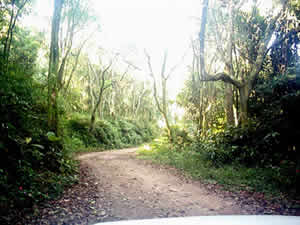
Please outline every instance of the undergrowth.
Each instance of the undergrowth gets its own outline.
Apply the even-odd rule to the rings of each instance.
[[[155,135],[154,129],[150,125],[146,126],[142,126],[132,121],[123,119],[105,120],[99,120],[95,122],[94,130],[90,131],[90,122],[88,116],[79,116],[77,115],[69,119],[64,122],[65,132],[64,137],[66,148],[72,149],[72,152],[87,152],[100,151],[108,149],[114,149],[130,147],[138,145],[149,141],[153,139]]]
[[[4,75],[0,77],[0,136],[0,215],[7,212],[9,208],[28,208],[35,204],[45,200],[54,198],[61,194],[65,187],[77,181],[76,170],[77,170],[76,163],[71,157],[68,151],[64,146],[63,140],[55,136],[53,132],[49,131],[47,124],[46,97],[40,86],[29,77],[21,75]]]
[[[250,167],[237,162],[235,163],[222,164],[214,162],[212,158],[208,158],[208,155],[205,149],[199,150],[198,144],[194,142],[184,147],[169,143],[165,137],[159,139],[155,139],[151,144],[140,149],[138,157],[144,159],[151,160],[155,163],[169,165],[173,166],[183,171],[187,175],[195,179],[200,180],[205,183],[220,184],[225,188],[231,190],[245,190],[265,193],[266,196],[279,196],[283,193],[293,194],[297,191],[291,186],[287,187],[284,183],[284,176],[275,169],[271,167],[268,168],[255,166]]]

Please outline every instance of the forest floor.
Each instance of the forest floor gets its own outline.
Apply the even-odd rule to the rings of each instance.
[[[60,199],[49,202],[36,208],[35,215],[28,215],[23,216],[23,222],[18,223],[43,224],[92,224],[98,222],[165,217],[191,216],[210,215],[237,215],[265,214],[288,215],[300,215],[300,210],[288,207],[288,200],[266,200],[261,193],[252,193],[245,191],[241,191],[233,193],[225,190],[219,185],[215,184],[204,184],[186,177],[179,171],[171,167],[159,165],[137,158],[137,148],[133,148],[116,151],[97,152],[81,154],[76,157],[80,160],[80,179],[79,183],[68,189]]]

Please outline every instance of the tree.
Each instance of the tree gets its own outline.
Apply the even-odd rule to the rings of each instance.
[[[214,82],[203,82],[201,68],[206,67],[207,72],[217,71],[220,64],[222,64],[221,58],[216,54],[210,54],[217,51],[217,48],[215,44],[211,42],[208,43],[207,51],[201,51],[200,43],[202,47],[205,44],[200,42],[199,37],[195,40],[191,39],[191,45],[193,53],[193,61],[189,71],[190,75],[189,79],[185,82],[185,88],[182,90],[178,99],[178,103],[186,109],[186,119],[192,120],[196,127],[196,131],[197,135],[205,135],[211,126],[219,125],[219,119],[222,119],[217,116],[222,114],[224,101],[220,100],[225,96],[225,100],[228,100],[228,93],[230,101],[225,101],[225,110],[227,113],[227,122],[232,125],[233,124],[232,95],[232,90],[230,86],[225,89],[225,94],[221,94],[225,86]],[[202,57],[206,57],[210,64],[201,65],[202,61],[199,59]],[[202,28],[206,21],[202,20]],[[214,34],[214,31],[210,30],[208,33]],[[214,36],[212,35],[208,38],[212,40]],[[228,88],[230,92],[226,91]]]
[[[50,129],[54,131],[58,136],[58,114],[57,103],[58,87],[57,83],[59,64],[59,34],[61,19],[61,15],[63,4],[63,0],[54,0],[54,10],[52,20],[51,40],[50,47],[49,67],[48,74],[48,125]]]
[[[247,65],[249,73],[246,75],[243,70],[239,71],[239,74],[234,74],[238,72],[234,70],[234,65],[232,62],[232,53],[237,47],[237,37],[232,38],[231,34],[227,44],[228,48],[228,55],[223,55],[226,68],[224,71],[216,74],[208,74],[205,68],[205,59],[204,55],[205,49],[205,41],[207,18],[208,6],[209,0],[204,0],[202,12],[201,27],[199,35],[200,47],[200,55],[201,77],[201,81],[222,81],[226,83],[231,84],[239,90],[240,116],[240,121],[242,125],[246,125],[248,121],[248,99],[250,94],[253,89],[255,81],[261,71],[266,56],[269,50],[269,44],[276,28],[276,23],[281,16],[283,15],[286,8],[287,0],[283,1],[283,5],[282,10],[268,21],[265,19],[266,26],[264,30],[260,30],[260,26],[253,30],[247,30],[250,31],[243,34],[250,38],[248,42],[255,38],[256,42],[256,46],[249,52],[252,58],[247,58]],[[255,21],[258,15],[258,10],[255,4],[252,8],[252,12],[249,18],[250,23]],[[234,5],[232,0],[231,0],[228,5],[231,17],[232,19],[232,12],[239,10],[240,5]],[[238,55],[243,56],[242,51]],[[218,39],[217,44],[221,45]],[[230,33],[232,33],[232,29],[230,29]]]
[[[58,3],[55,3],[55,8],[53,17],[51,43],[49,67],[48,83],[49,87],[48,95],[49,101],[49,125],[53,124],[49,127],[53,127],[57,132],[57,126],[58,120],[57,99],[60,94],[61,89],[64,88],[64,95],[71,84],[70,83],[77,68],[81,52],[84,46],[91,36],[85,32],[85,28],[96,18],[90,15],[90,9],[87,1],[71,0],[64,0]],[[77,38],[78,47],[74,47],[75,38]],[[85,38],[79,38],[79,34],[81,31]],[[67,74],[69,78],[65,78]],[[69,62],[73,60],[73,63]]]
[[[109,64],[102,69],[100,65],[96,71],[94,67],[89,61],[88,65],[90,69],[90,70],[94,76],[94,79],[93,79],[96,83],[98,87],[98,91],[96,94],[93,89],[92,91],[91,89],[93,97],[94,95],[95,101],[91,114],[90,131],[94,130],[94,125],[96,117],[96,112],[101,104],[103,100],[103,96],[105,91],[109,89],[111,87],[122,81],[128,72],[129,66],[127,68],[123,74],[119,77],[116,76],[116,73],[113,72],[111,68],[114,60],[116,60],[116,56],[115,58],[111,60]],[[89,83],[91,80],[91,78],[89,78]],[[91,83],[88,84],[91,85]]]
[[[8,69],[10,75],[20,75],[22,74],[28,78],[34,75],[37,69],[37,65],[36,60],[43,38],[41,34],[33,32],[28,29],[20,27],[21,26],[16,26],[15,29],[10,48],[10,54],[9,61],[7,69]]]
[[[92,35],[90,34],[86,34],[85,28],[93,22],[95,21],[95,17],[91,15],[91,10],[89,6],[87,1],[73,0],[65,0],[63,9],[62,14],[62,25],[60,29],[60,47],[62,55],[60,61],[58,76],[58,86],[59,90],[63,88],[69,89],[68,88],[71,80],[77,68],[78,61],[83,48]],[[71,66],[70,72],[68,75],[69,77],[66,81],[66,67],[70,66],[69,61],[71,55],[75,56],[75,62]],[[78,43],[79,41],[78,48],[74,47],[74,41],[76,37]],[[83,37],[78,38],[81,31],[83,33]]]
[[[91,117],[90,126],[90,130],[91,132],[94,128],[94,126],[96,115],[96,111],[101,103],[104,91],[111,86],[111,83],[107,84],[106,82],[108,77],[107,76],[109,73],[109,71],[108,71],[112,65],[112,60],[102,71],[101,69],[97,72],[96,72],[91,64],[92,63],[89,63],[89,67],[92,72],[97,80],[98,80],[99,90],[99,91],[96,97],[97,97],[96,102],[92,110]]]
[[[172,141],[173,137],[173,133],[172,130],[168,116],[168,112],[167,93],[167,82],[170,77],[171,74],[175,68],[175,66],[167,75],[166,72],[167,52],[168,51],[165,51],[160,75],[161,89],[161,97],[158,93],[158,86],[157,79],[154,74],[152,67],[150,55],[148,54],[146,50],[144,50],[147,59],[147,63],[149,71],[149,74],[152,79],[153,83],[153,94],[158,111],[160,112],[164,119],[170,140]]]
[[[300,17],[297,19],[297,9],[300,13],[300,3],[298,3],[298,8],[295,0],[290,2],[291,5],[285,16],[278,21],[279,30],[278,28],[274,34],[275,39],[274,43],[271,48],[270,53],[269,60],[271,60],[273,71],[274,74],[278,74],[287,75],[289,67],[290,68],[296,67],[297,62],[299,62],[300,57],[298,53],[300,38],[299,34],[300,30],[299,21]]]
[[[103,95],[102,105],[98,108],[102,109],[97,111],[99,111],[99,117],[102,119],[109,119],[124,118],[136,121],[140,124],[147,124],[147,125],[156,120],[156,114],[155,112],[156,106],[152,95],[151,88],[148,82],[137,80],[134,75],[130,73],[121,80],[122,74],[118,72],[114,72],[113,78],[119,82],[113,82],[111,86],[107,89]],[[86,89],[88,93],[91,89],[92,85]],[[136,69],[138,68],[129,64],[127,65]],[[89,100],[88,102],[90,103],[94,102]]]
[[[1,72],[5,71],[7,72],[10,53],[11,45],[13,38],[14,32],[16,25],[17,21],[24,11],[24,10],[30,1],[31,0],[14,0],[10,1],[6,1],[0,2],[0,10],[3,15],[2,20],[6,21],[6,14],[8,19],[6,26],[7,26],[4,37],[0,37],[1,39],[4,38],[1,41],[3,45],[3,48],[1,54],[0,68]]]

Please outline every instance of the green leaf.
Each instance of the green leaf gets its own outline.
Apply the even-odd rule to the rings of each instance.
[[[48,132],[47,134],[48,140],[52,141],[53,142],[59,141],[60,139],[60,138],[56,136],[54,132]]]
[[[25,138],[26,145],[27,144],[29,144],[32,140],[32,138],[30,137],[29,137]]]
[[[41,145],[37,144],[33,144],[31,145],[40,149],[45,149],[45,147]]]

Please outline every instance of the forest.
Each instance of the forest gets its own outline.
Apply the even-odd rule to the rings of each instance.
[[[79,153],[141,146],[138,157],[178,168],[194,178],[209,183],[219,183],[232,190],[236,188],[247,188],[253,191],[299,199],[300,195],[300,49],[300,2],[296,0],[273,1],[273,8],[268,11],[261,10],[259,1],[229,0],[198,0],[201,11],[196,21],[197,31],[190,39],[187,53],[178,64],[171,65],[169,49],[161,49],[161,59],[154,58],[149,49],[144,48],[141,55],[142,65],[138,65],[120,53],[111,51],[97,44],[97,35],[101,35],[101,20],[88,0],[51,0],[53,12],[47,28],[42,32],[21,22],[32,14],[38,0],[0,0],[0,200],[0,215],[4,216],[11,209],[26,208],[59,197],[66,188],[78,182],[79,164],[75,157]],[[177,91],[176,98],[171,100],[172,80],[183,61],[188,61],[182,76],[186,77],[182,88]],[[155,63],[158,59],[160,67],[156,70]]]

